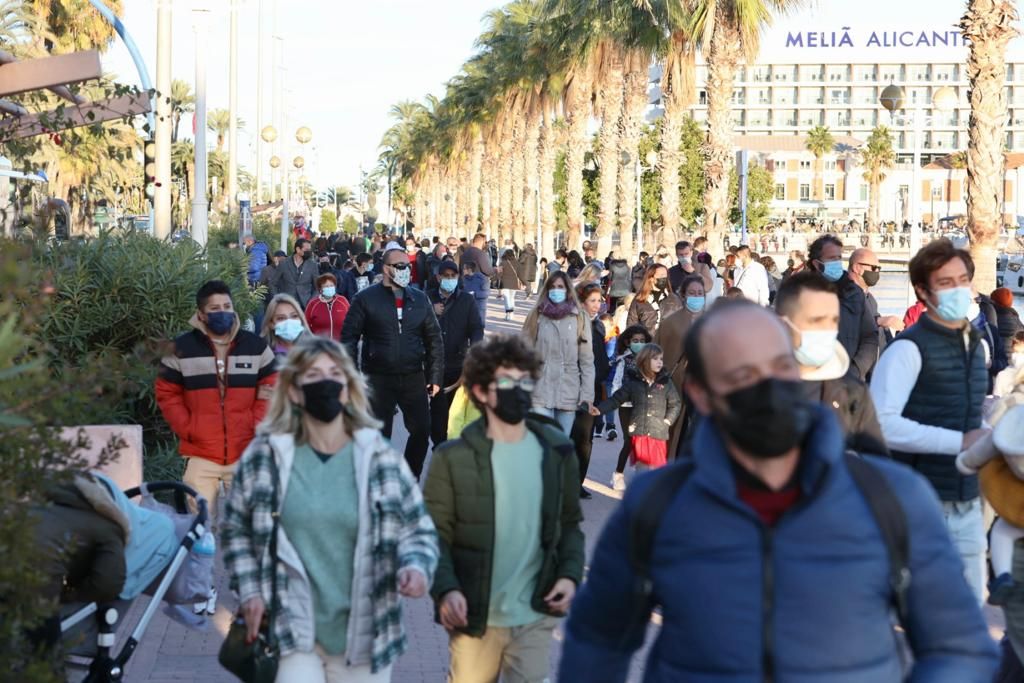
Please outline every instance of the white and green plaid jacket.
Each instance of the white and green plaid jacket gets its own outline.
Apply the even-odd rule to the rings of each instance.
[[[439,555],[437,536],[416,482],[404,460],[376,430],[363,429],[354,434],[355,473],[359,495],[359,527],[352,588],[352,607],[347,638],[346,659],[350,666],[370,665],[374,672],[386,667],[406,650],[406,638],[401,619],[401,601],[397,589],[397,572],[406,567],[420,570],[431,584]],[[241,603],[258,594],[269,606],[271,594],[269,544],[272,527],[272,458],[276,458],[280,479],[278,498],[280,504],[286,493],[295,447],[291,434],[257,435],[240,460],[227,498],[221,533],[225,564]],[[280,526],[278,532],[278,607],[275,613],[274,628],[281,654],[312,651],[315,644],[312,589],[298,554]]]

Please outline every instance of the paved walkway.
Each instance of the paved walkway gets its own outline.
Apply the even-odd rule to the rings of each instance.
[[[219,590],[222,599],[208,631],[202,632],[189,629],[171,620],[158,611],[126,670],[125,681],[153,683],[235,681],[217,664],[217,653],[236,605],[227,589],[226,580],[221,571]],[[439,683],[445,679],[447,658],[447,638],[443,629],[433,623],[432,605],[428,599],[405,602],[405,619],[411,647],[395,667],[393,683]],[[593,494],[592,500],[582,501],[588,558],[607,518],[618,502],[620,495],[607,487],[622,439],[621,435],[616,442],[595,439],[587,486]],[[515,319],[507,324],[503,319],[503,306],[491,297],[489,331],[517,331],[534,300],[525,301],[520,297]],[[137,601],[124,620],[128,630],[137,623],[148,600],[144,598]],[[988,614],[994,637],[1001,635],[1002,625],[1001,614],[990,610]],[[400,420],[396,420],[393,442],[401,450],[407,437]],[[552,652],[552,672],[556,671],[561,633],[556,630]],[[641,681],[641,657],[636,657],[630,679],[631,683]],[[658,628],[651,627],[648,637],[649,642]]]

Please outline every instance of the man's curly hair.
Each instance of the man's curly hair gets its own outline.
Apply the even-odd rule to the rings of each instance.
[[[484,407],[471,390],[475,386],[481,386],[486,389],[494,381],[497,368],[513,368],[525,371],[534,379],[539,378],[542,365],[541,357],[518,335],[496,334],[472,346],[469,350],[463,368],[463,383],[474,405],[483,412]]]

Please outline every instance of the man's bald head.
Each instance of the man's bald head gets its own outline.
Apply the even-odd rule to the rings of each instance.
[[[881,267],[877,254],[872,250],[868,248],[858,248],[851,254],[848,271],[852,279],[863,288],[870,287],[877,283]],[[867,277],[870,282],[865,281],[865,273],[876,273]]]
[[[770,377],[791,380],[800,380],[799,366],[794,358],[791,333],[773,312],[747,300],[725,300],[712,307],[691,329],[685,342],[688,365],[687,393],[702,414],[710,414],[710,397],[726,395],[736,390],[748,387]]]
[[[849,262],[851,268],[859,263],[865,263],[873,265],[878,265],[879,261],[876,253],[870,248],[863,247],[855,249],[852,253]]]

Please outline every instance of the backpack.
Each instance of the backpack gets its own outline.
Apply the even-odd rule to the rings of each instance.
[[[652,608],[653,583],[650,574],[654,540],[667,508],[695,469],[693,461],[688,459],[658,470],[655,479],[629,520],[629,562],[634,574],[633,601],[635,610],[623,634],[629,634],[646,625]],[[907,629],[907,593],[911,580],[909,565],[909,535],[906,514],[883,474],[875,467],[852,451],[846,451],[844,459],[850,474],[865,500],[878,526],[890,560],[890,583],[894,608],[900,624]]]

